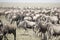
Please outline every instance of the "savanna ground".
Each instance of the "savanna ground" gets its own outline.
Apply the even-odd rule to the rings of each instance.
[[[28,29],[26,32],[25,30],[21,28],[19,30],[17,27],[16,34],[16,40],[41,40],[39,39],[41,38],[36,35],[35,34],[32,29]],[[8,39],[9,40],[14,40],[14,38],[13,34],[8,34],[6,35]],[[9,24],[9,23],[5,18],[4,16],[0,16],[0,20],[4,21],[2,22],[5,23]]]

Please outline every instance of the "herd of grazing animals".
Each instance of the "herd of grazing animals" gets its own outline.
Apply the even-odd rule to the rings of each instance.
[[[36,34],[41,33],[41,35],[42,39],[40,40],[50,40],[48,39],[54,40],[52,39],[54,35],[56,35],[54,36],[60,35],[60,8],[59,7],[56,7],[52,8],[0,8],[0,16],[5,16],[6,19],[8,19],[6,20],[10,22],[10,24],[3,24],[1,20],[0,21],[0,40],[2,40],[4,36],[4,40],[8,39],[7,40],[9,39],[6,37],[7,32],[8,34],[13,33],[14,37],[14,40],[16,40],[16,28],[21,28],[25,29],[25,31],[28,29],[32,29]],[[17,26],[14,26],[13,23],[15,23],[15,21]],[[46,34],[47,32],[47,36]],[[56,40],[57,40],[57,39],[56,38]]]

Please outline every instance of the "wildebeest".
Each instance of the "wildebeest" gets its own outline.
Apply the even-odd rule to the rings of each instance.
[[[16,26],[12,24],[3,24],[1,21],[0,26],[0,36],[2,36],[3,34],[4,40],[7,40],[5,39],[9,40],[7,39],[6,34],[11,34],[12,32],[14,36],[14,40],[16,40]],[[1,33],[2,33],[2,34],[1,35]]]
[[[6,16],[6,17],[8,20],[8,22],[9,20],[11,24],[14,22],[16,22],[18,26],[19,21],[20,23],[21,17],[20,19],[20,14],[14,13],[8,13]]]
[[[1,19],[0,21],[0,40],[4,39],[3,38],[3,25]]]
[[[31,21],[34,19],[30,16],[26,16],[25,15],[24,20],[28,20]]]
[[[22,14],[14,13],[11,18],[10,22],[11,24],[16,21],[17,26],[21,20],[22,22],[24,19],[24,15]]]
[[[5,38],[7,33],[9,34],[13,33],[14,37],[14,40],[16,40],[16,26],[15,26],[11,24],[3,24],[3,34]]]
[[[58,18],[58,24],[60,24],[60,14],[59,12],[57,16]]]
[[[0,9],[0,16],[2,15],[6,15],[5,14],[4,12],[7,10],[5,9]]]
[[[5,17],[9,20],[12,25],[13,21],[16,21],[18,26],[19,23],[21,19],[22,21],[24,18],[24,16],[20,11],[16,10],[10,10],[6,12],[5,13]]]
[[[36,25],[36,23],[31,21],[25,20],[23,21],[21,21],[18,26],[18,27],[22,28],[21,27],[26,30],[28,29],[32,29],[34,32],[34,29]]]
[[[52,24],[57,24],[58,20],[58,17],[56,16],[50,16],[50,21],[51,19]]]
[[[22,28],[26,30],[27,30],[26,27],[26,22],[24,21],[19,22],[19,25],[16,27],[21,28]]]
[[[48,21],[46,17],[45,16],[41,16],[43,17],[40,17],[40,20],[39,18],[37,22],[38,26],[37,27],[39,31],[38,30],[38,34],[39,32],[43,33],[40,35],[43,35],[43,39],[42,37],[43,40],[48,40],[47,35],[46,37],[47,30],[49,26],[47,21]]]
[[[50,26],[48,30],[49,31],[49,35],[51,39],[52,40],[53,36],[58,37],[60,34],[60,25],[59,24],[55,24],[54,26],[54,24],[50,24]]]

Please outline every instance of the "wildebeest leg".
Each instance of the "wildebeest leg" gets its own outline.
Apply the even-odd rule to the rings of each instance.
[[[0,38],[0,40],[2,40],[2,38]]]
[[[58,36],[57,34],[55,39],[58,40]]]
[[[23,28],[24,28],[25,31],[27,31],[27,24],[25,23]]]
[[[13,33],[14,37],[14,40],[16,40],[16,29]]]
[[[24,33],[27,32],[27,28],[25,26],[24,29],[25,30]]]
[[[13,20],[12,18],[10,21],[11,25],[13,21]]]
[[[45,34],[46,35],[46,39],[49,40],[49,36],[47,31]]]
[[[42,36],[42,40],[47,40],[45,34],[46,33],[42,33],[43,35]]]
[[[6,19],[8,18],[8,14],[5,15]]]
[[[35,33],[38,33],[39,31],[38,32],[39,28],[38,30],[37,26],[36,26],[32,27],[32,28]]]
[[[4,40],[8,40],[9,39],[5,36],[7,35],[4,35]]]
[[[53,36],[53,32],[54,34],[53,29],[51,29],[50,36],[51,36],[51,40],[52,40]]]
[[[50,34],[48,30],[46,33],[47,36],[47,40],[51,39],[50,38]]]
[[[33,30],[38,37],[41,37],[41,32],[40,28],[33,27],[35,28]]]
[[[33,29],[33,30],[37,36],[40,36],[40,30],[36,28]]]
[[[44,36],[42,32],[41,36],[41,40],[43,40]]]
[[[4,37],[0,37],[0,40],[4,39],[2,38]]]
[[[47,37],[45,33],[44,34],[44,40],[47,40]]]
[[[18,27],[20,20],[18,20],[17,22],[16,20],[17,27]]]

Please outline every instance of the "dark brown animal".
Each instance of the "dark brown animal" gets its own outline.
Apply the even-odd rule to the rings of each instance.
[[[0,40],[4,39],[3,38],[3,28],[2,30],[3,27],[1,19],[0,21]]]
[[[16,26],[15,26],[11,24],[4,24],[3,27],[3,32],[4,38],[7,38],[6,36],[7,32],[9,34],[13,33],[14,37],[14,40],[16,40]],[[4,39],[4,40],[5,40],[6,39]]]
[[[42,33],[41,36],[43,35],[42,39],[45,40],[47,40],[48,39],[45,33],[47,33],[48,26],[47,19],[47,18],[43,16],[44,17],[40,17],[40,20],[39,18],[37,22],[38,26],[37,27],[39,31],[38,33],[42,32],[40,33]]]

